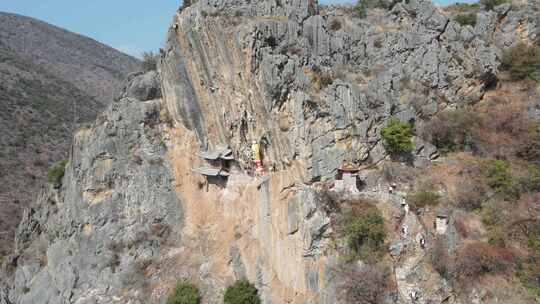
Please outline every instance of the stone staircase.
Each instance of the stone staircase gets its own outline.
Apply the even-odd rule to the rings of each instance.
[[[402,222],[402,241],[405,246],[404,250],[400,256],[395,268],[395,277],[400,297],[404,303],[419,304],[425,303],[422,299],[423,291],[421,287],[421,282],[422,278],[414,274],[415,270],[422,261],[425,256],[425,250],[420,246],[419,241],[420,234],[425,237],[426,232],[417,217],[413,212],[407,212]]]

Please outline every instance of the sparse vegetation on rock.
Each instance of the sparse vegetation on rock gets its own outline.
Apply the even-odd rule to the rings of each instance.
[[[504,199],[514,200],[519,198],[520,193],[517,181],[510,172],[510,166],[508,162],[503,160],[494,160],[488,163],[486,175],[488,184],[497,194],[501,195]]]
[[[520,177],[519,182],[520,186],[520,190],[524,192],[536,192],[540,191],[540,166],[536,165],[532,165],[528,166],[527,171],[524,175],[525,176]]]
[[[528,262],[521,265],[521,269],[519,273],[519,277],[524,287],[535,297],[540,297],[540,282],[539,278],[540,268],[540,257],[537,255],[530,258]]]
[[[167,304],[199,304],[201,301],[201,297],[198,288],[193,284],[186,281],[178,282],[174,289],[172,290],[167,299]]]
[[[355,5],[353,9],[356,16],[357,16],[360,18],[365,18],[367,15],[367,8],[363,2],[364,1],[358,1],[356,5]]]
[[[365,265],[361,267],[357,265],[349,263],[343,263],[336,272],[339,282],[340,291],[338,296],[347,303],[364,304],[382,303],[385,295],[389,288],[389,279],[390,275],[389,271],[382,266],[377,264],[373,265]]]
[[[478,176],[475,172],[467,172],[461,177],[456,184],[455,201],[455,205],[460,208],[464,210],[469,211],[477,210],[481,208],[483,202],[487,199],[488,187],[482,176]]]
[[[431,262],[433,266],[441,276],[450,281],[457,283],[460,288],[463,288],[472,281],[477,280],[482,276],[488,274],[494,275],[503,273],[511,273],[516,265],[516,254],[507,248],[482,242],[473,242],[465,244],[459,247],[454,256],[450,255],[444,238],[438,238],[430,253]]]
[[[425,189],[411,193],[408,197],[407,195],[407,200],[413,209],[418,209],[423,208],[427,206],[434,206],[438,205],[441,197],[437,192],[430,190],[423,190]]]
[[[260,304],[261,302],[258,292],[255,286],[245,279],[237,281],[226,289],[224,297],[224,304]]]
[[[509,71],[511,78],[515,80],[531,79],[536,81],[540,81],[540,46],[537,45],[531,46],[523,44],[518,44],[518,45],[505,51],[502,60],[502,69]]]
[[[388,122],[386,126],[381,131],[381,136],[384,142],[385,147],[389,153],[394,154],[398,154],[410,152],[415,148],[412,141],[412,128],[411,124],[402,122],[396,118],[391,118]]]
[[[473,27],[476,25],[477,19],[477,14],[475,13],[463,13],[455,16],[454,19],[457,22],[462,26],[469,25]]]
[[[335,31],[336,31],[340,30],[342,26],[340,21],[337,19],[332,19],[334,20],[330,21],[329,26],[330,30]]]
[[[508,0],[480,0],[480,4],[484,6],[485,8],[489,10],[493,10],[495,7],[509,2]]]
[[[434,244],[429,252],[429,256],[431,263],[436,271],[445,279],[451,279],[452,271],[451,259],[448,250],[446,239],[444,237],[440,237],[434,240]]]
[[[389,9],[398,1],[388,0],[389,1],[383,0],[360,0],[354,5],[353,10],[357,17],[364,18],[367,16],[367,10],[370,9],[376,8],[385,9]]]
[[[505,158],[521,157],[530,161],[534,160],[537,154],[538,138],[540,138],[537,125],[538,123],[533,120],[528,119],[526,107],[517,99],[495,97],[484,103],[474,106],[442,111],[436,115],[428,122],[422,125],[419,132],[421,137],[433,143],[443,153],[466,151],[482,157]]]
[[[312,83],[316,91],[319,91],[324,89],[333,83],[334,79],[334,78],[331,73],[331,72],[322,70],[318,67],[314,67],[312,70]]]
[[[525,135],[526,140],[522,144],[518,152],[518,156],[526,160],[534,163],[540,166],[540,123],[535,122],[528,124],[528,125]]]
[[[518,271],[518,275],[524,287],[535,297],[540,297],[540,219],[531,224],[528,230],[529,235],[527,239],[527,242],[529,253],[528,257],[519,265]]]
[[[60,185],[65,172],[65,168],[68,162],[67,160],[63,160],[55,163],[49,170],[47,176],[48,182],[54,185]]]
[[[485,274],[491,273],[491,274],[503,272],[512,268],[515,256],[512,252],[505,248],[500,247],[481,242],[476,242],[463,245],[457,252],[456,261],[455,277],[462,283],[466,284],[472,280],[474,280]]]
[[[474,148],[474,141],[475,133],[481,120],[477,113],[468,108],[464,108],[462,109],[450,110],[444,111],[435,116],[423,130],[425,130],[424,134],[426,138],[432,142],[441,152],[445,153],[463,150],[470,150]]]
[[[366,207],[352,209],[345,216],[343,225],[344,235],[348,245],[354,256],[372,263],[382,254],[383,246],[387,233],[384,224],[384,220],[379,210],[373,206],[364,206]]]
[[[478,3],[458,3],[460,2],[456,3],[447,7],[447,9],[452,11],[459,12],[467,12],[476,11],[480,9],[480,4]]]
[[[149,71],[153,71],[157,70],[157,64],[159,56],[159,55],[152,52],[144,52],[142,55],[143,60],[142,61],[142,67],[143,71],[147,72]]]

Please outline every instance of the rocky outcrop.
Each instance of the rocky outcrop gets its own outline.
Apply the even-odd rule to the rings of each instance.
[[[141,101],[146,101],[161,98],[161,85],[158,73],[154,71],[151,71],[146,73],[137,73],[129,75],[127,79],[127,84],[123,91],[121,98],[126,97],[134,99]]]
[[[17,234],[17,257],[14,261],[13,286],[9,303],[102,303],[109,302],[136,303],[145,284],[144,275],[147,266],[161,254],[160,247],[177,237],[170,232],[182,224],[182,207],[171,186],[172,174],[164,164],[164,149],[160,144],[160,134],[156,126],[159,122],[160,100],[141,102],[126,98],[113,104],[96,122],[91,129],[83,129],[76,133],[69,163],[60,189],[51,189],[40,196],[36,204],[25,213]],[[133,286],[132,290],[125,293],[124,286]]]
[[[370,13],[367,20],[357,19],[341,8],[319,9],[313,0],[256,1],[230,0],[201,0],[175,14],[159,64],[159,73],[133,75],[116,101],[90,128],[78,131],[61,189],[46,190],[33,208],[26,213],[18,232],[17,251],[7,268],[12,281],[0,290],[0,303],[160,303],[177,280],[190,279],[200,285],[205,303],[220,303],[226,286],[243,277],[256,284],[264,303],[341,303],[333,274],[341,244],[336,244],[322,181],[332,181],[342,160],[373,166],[387,158],[379,133],[390,116],[406,121],[419,122],[446,107],[476,102],[486,90],[482,74],[497,72],[502,48],[470,27],[461,27],[428,1],[414,0],[398,3],[381,17]],[[426,225],[410,212],[397,223],[407,225],[408,233],[391,235],[396,292],[387,303],[457,303],[444,279],[427,266],[426,249],[419,246],[418,235],[428,235]],[[401,212],[403,196],[386,191],[388,184],[377,169],[362,171],[363,188],[340,196],[375,198],[389,223]],[[202,177],[195,169],[209,164],[200,157],[201,152],[228,145],[234,158],[227,176]],[[437,156],[436,148],[416,137],[411,166],[423,166]],[[251,142],[262,143],[265,170],[263,175],[253,174]],[[491,23],[477,23],[496,36],[503,18]],[[536,28],[532,21],[526,27]]]
[[[176,16],[170,31],[161,66],[164,82],[165,103],[175,120],[196,131],[202,147],[225,143],[232,145],[243,165],[248,162],[245,148],[252,139],[265,141],[268,160],[283,169],[295,161],[302,163],[306,182],[333,176],[340,161],[345,158],[355,162],[375,162],[385,157],[378,133],[391,115],[407,121],[414,121],[433,114],[448,105],[456,105],[478,101],[485,90],[481,75],[497,72],[502,49],[516,43],[520,37],[513,37],[512,42],[501,45],[491,44],[493,37],[505,35],[499,24],[522,22],[529,29],[523,40],[534,41],[537,27],[533,15],[521,10],[510,18],[497,19],[497,12],[484,13],[480,18],[495,20],[490,23],[480,22],[475,29],[457,24],[427,1],[412,1],[396,4],[383,19],[372,23],[351,17],[338,9],[314,15],[308,4],[298,5],[293,1],[285,1],[281,12],[271,13],[274,2],[266,1],[257,4],[255,18],[240,17],[235,10],[251,12],[253,4],[247,5],[241,1],[210,3],[201,1]],[[297,11],[289,12],[292,7],[305,7],[305,12],[298,17]],[[330,21],[340,22],[339,30],[331,30]],[[207,135],[210,126],[217,127],[219,131]]]
[[[93,122],[98,114],[105,109],[111,101],[111,97],[121,88],[122,82],[127,75],[140,69],[140,61],[91,39],[56,27],[35,19],[14,14],[0,12],[0,105],[0,171],[4,173],[0,174],[0,257],[11,252],[16,229],[24,209],[34,201],[47,175],[47,170],[56,162],[66,158],[71,142],[72,132],[81,125]]]

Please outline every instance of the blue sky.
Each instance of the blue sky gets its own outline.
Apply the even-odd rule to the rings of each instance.
[[[171,17],[180,5],[181,0],[59,0],[0,0],[0,11],[10,12],[33,17],[92,38],[132,55],[139,56],[144,51],[159,49],[162,45]],[[350,0],[320,0],[319,3],[340,3],[355,2]],[[440,4],[447,4],[453,0],[434,0]]]

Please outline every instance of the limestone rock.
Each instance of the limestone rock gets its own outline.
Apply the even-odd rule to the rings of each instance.
[[[0,288],[0,304],[53,303],[160,303],[179,278],[196,279],[208,303],[221,302],[223,289],[237,278],[247,277],[258,287],[264,303],[339,303],[331,272],[339,258],[330,240],[332,220],[322,188],[332,182],[342,161],[368,165],[378,164],[387,157],[379,133],[390,117],[416,123],[446,108],[477,102],[487,88],[477,80],[484,72],[497,72],[502,51],[522,38],[506,35],[503,24],[512,32],[518,19],[528,30],[526,37],[534,37],[537,25],[522,8],[511,8],[501,20],[495,12],[480,12],[477,27],[461,27],[427,0],[412,0],[399,3],[379,17],[370,14],[365,21],[333,8],[321,13],[313,0],[200,0],[175,15],[159,64],[158,72],[133,75],[118,99],[90,128],[77,133],[62,188],[44,191],[33,208],[26,213],[17,234],[16,266]],[[441,302],[451,291],[445,281],[425,266],[424,249],[415,245],[415,235],[427,233],[418,218],[410,211],[405,219],[411,229],[402,246],[391,248],[401,259],[396,262],[399,298],[398,303],[409,303],[408,293],[422,288],[422,303]],[[192,169],[203,166],[224,166],[199,157],[201,152],[228,145],[234,160],[227,166],[228,178],[218,183],[207,180]],[[404,198],[381,188],[385,178],[379,170],[362,171],[363,195],[380,199],[392,213]],[[434,146],[416,137],[412,165],[424,166],[438,155]],[[259,143],[263,154],[264,176],[252,169],[252,141]],[[500,45],[492,38],[500,34],[507,41]],[[329,24],[338,15],[341,28]],[[450,240],[457,240],[453,231],[449,229]]]
[[[140,101],[146,101],[161,98],[161,85],[160,81],[159,76],[156,71],[149,71],[151,72],[133,74],[128,77],[128,84],[126,88],[126,96]]]
[[[163,151],[159,144],[158,132],[152,127],[160,115],[148,115],[152,113],[159,113],[159,100],[141,103],[124,99],[111,106],[95,129],[76,134],[74,145],[62,188],[42,195],[35,206],[25,214],[17,232],[17,267],[14,273],[14,283],[10,292],[9,303],[99,303],[112,302],[124,286],[135,286],[139,283],[146,266],[159,256],[160,248],[173,227],[181,225],[181,207],[170,185],[171,180],[170,173],[163,162]],[[106,122],[115,125],[118,131],[116,137],[107,136]],[[139,299],[141,295],[134,290],[124,297],[125,303]],[[135,155],[140,155],[142,162],[135,161]]]

